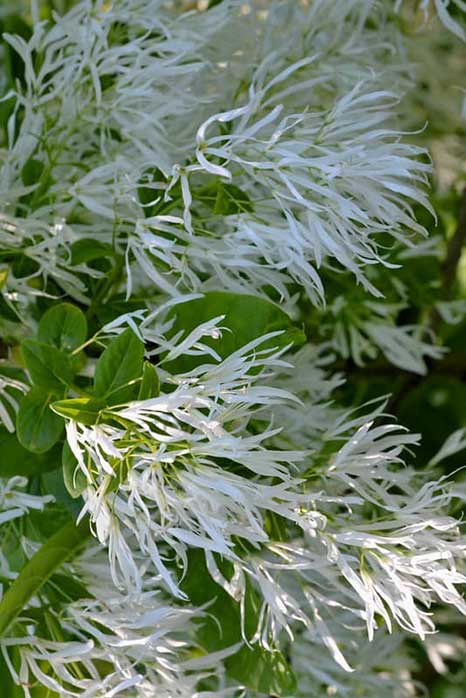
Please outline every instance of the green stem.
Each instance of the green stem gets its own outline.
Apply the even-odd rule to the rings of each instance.
[[[101,289],[97,292],[86,313],[88,319],[95,315],[97,308],[106,301],[107,294],[117,287],[120,283],[124,266],[124,257],[121,256],[116,258],[115,264],[113,269],[109,276],[105,281]]]
[[[49,579],[60,566],[77,552],[80,547],[84,544],[90,535],[89,524],[88,520],[83,520],[78,526],[73,522],[68,523],[53,535],[34,555],[24,566],[18,576],[5,593],[0,603],[0,637],[4,636],[7,631],[30,600]]]

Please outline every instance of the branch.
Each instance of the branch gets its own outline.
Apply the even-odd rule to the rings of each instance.
[[[456,230],[448,245],[446,258],[442,267],[442,273],[443,281],[442,288],[446,295],[449,295],[452,286],[456,276],[458,264],[461,256],[462,248],[466,242],[466,186],[461,194],[460,207],[458,222]]]
[[[441,279],[441,287],[445,301],[450,298],[452,287],[456,278],[458,265],[461,257],[462,249],[466,242],[466,188],[465,186],[460,199],[460,207],[458,221],[455,232],[448,243],[446,256],[442,266]],[[422,382],[425,376],[414,375],[410,375],[402,386],[399,392],[390,399],[388,406],[389,411],[394,411],[401,401]],[[430,314],[428,326],[435,333],[443,320],[437,310],[433,308]],[[457,372],[452,371],[454,363],[446,373],[458,375]],[[449,366],[445,359],[440,365]],[[428,361],[427,364],[429,369],[433,364]],[[437,372],[437,363],[434,370]],[[462,370],[460,375],[465,374]]]

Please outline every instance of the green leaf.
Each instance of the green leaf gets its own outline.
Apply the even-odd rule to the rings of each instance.
[[[40,342],[51,345],[64,352],[71,352],[85,342],[87,335],[87,322],[85,316],[80,309],[69,303],[62,303],[49,309],[43,316],[40,321],[38,331],[38,338]]]
[[[68,357],[55,347],[33,340],[24,340],[21,345],[22,354],[33,383],[49,392],[61,395],[66,387],[72,384],[73,378],[73,371]]]
[[[63,478],[64,484],[70,496],[74,499],[80,497],[87,485],[86,477],[80,468],[78,468],[78,463],[67,442],[65,441],[62,452]]]
[[[19,254],[18,256],[15,256],[12,266],[13,275],[17,278],[25,278],[40,272],[40,266],[37,261],[23,254]],[[31,278],[30,283],[33,283],[37,288],[40,284],[38,279],[32,280]]]
[[[67,524],[51,537],[34,555],[24,566],[18,576],[7,590],[0,603],[0,637],[4,636],[5,632],[13,625],[17,617],[32,598],[62,564],[76,554],[79,549],[86,541],[90,535],[88,520],[83,520],[77,527],[74,522]]]
[[[4,326],[6,321],[17,324],[21,323],[21,319],[15,311],[14,305],[10,299],[6,300],[5,296],[2,293],[0,296],[0,318],[3,320],[2,325]]]
[[[66,524],[76,520],[76,516],[71,515],[69,510],[60,503],[54,502],[49,504],[42,510],[31,510],[23,519],[25,527],[25,534],[30,539],[42,543],[53,535]],[[41,494],[46,494],[48,493],[41,490]],[[60,476],[61,478],[61,472],[59,471]]]
[[[71,246],[71,263],[73,266],[83,264],[102,258],[113,257],[113,249],[110,244],[89,238],[84,238],[74,242]]]
[[[2,654],[0,654],[0,674],[2,682],[2,698],[24,698],[24,688],[15,684],[11,676],[10,671]],[[10,662],[13,656],[17,660],[17,649],[10,648],[9,652]],[[14,666],[17,670],[17,662],[13,661]]]
[[[269,652],[256,645],[251,649],[245,646],[232,656],[225,659],[225,667],[228,675],[250,689],[269,695],[294,695],[297,687],[296,678],[284,656],[281,651]]]
[[[8,279],[9,269],[8,267],[3,267],[1,268],[0,269],[0,291],[1,291],[6,283],[7,279]]]
[[[96,315],[100,324],[99,327],[112,321],[121,315],[125,313],[136,311],[141,309],[145,302],[145,298],[131,298],[127,300],[125,298],[122,294],[113,295],[107,302],[96,307]]]
[[[56,401],[51,404],[51,408],[54,412],[62,417],[72,419],[80,423],[90,426],[94,425],[98,420],[100,412],[105,406],[105,401],[92,397],[80,397]]]
[[[197,632],[197,641],[208,652],[214,652],[231,646],[242,640],[240,605],[218,585],[213,581],[207,570],[203,553],[199,550],[190,550],[188,554],[189,564],[188,572],[182,585],[183,590],[187,593],[192,603],[197,606],[209,603],[208,612]],[[225,660],[225,667],[229,676],[249,688],[262,693],[282,695],[292,693],[296,690],[296,679],[283,654],[279,651],[269,652],[257,646],[253,649],[243,646],[239,651]],[[248,582],[246,590],[244,619],[246,636],[252,637],[256,629],[261,607],[261,601],[257,593]],[[227,577],[231,565],[217,558],[217,563]]]
[[[166,187],[168,186],[167,179],[161,170],[155,167],[150,167],[142,176],[137,189],[139,202],[144,206],[144,215],[148,218],[171,204],[164,201],[164,195]],[[181,190],[179,182],[170,190],[170,198],[175,200],[181,198]]]
[[[142,377],[138,395],[138,400],[145,400],[158,396],[160,392],[160,383],[156,368],[148,361],[144,362]]]
[[[253,207],[252,202],[248,195],[236,186],[228,183],[224,183],[218,180],[217,185],[217,193],[214,206],[214,213],[220,215],[231,215],[253,211]]]
[[[181,584],[182,589],[188,596],[193,605],[200,606],[209,603],[208,613],[199,625],[197,632],[197,638],[202,647],[209,652],[223,649],[242,641],[239,606],[222,588],[214,582],[207,570],[203,552],[198,549],[190,549],[188,553],[188,572]]]
[[[196,192],[196,200],[204,202],[213,212],[216,215],[233,215],[253,211],[253,204],[249,196],[237,186],[218,180]]]
[[[51,168],[46,166],[41,160],[31,157],[25,164],[21,171],[21,177],[25,186],[35,188],[20,198],[21,205],[31,206],[35,207],[43,200],[52,186],[54,185],[55,181],[51,175]]]
[[[227,328],[220,339],[203,338],[203,342],[211,346],[223,359],[247,343],[267,333],[279,330],[284,332],[261,345],[261,348],[282,347],[290,343],[297,347],[306,341],[304,332],[293,325],[288,315],[273,303],[264,299],[249,295],[224,292],[208,292],[202,297],[176,306],[171,313],[175,318],[172,333],[183,331],[185,336],[198,325],[215,317],[224,315],[225,319],[218,324]],[[205,361],[204,357],[183,356],[165,364],[165,368],[173,373],[187,371]]]
[[[53,582],[56,593],[57,604],[65,598],[69,601],[77,601],[83,598],[93,598],[92,594],[89,591],[78,579],[74,578],[67,574],[56,573],[52,577],[50,581]],[[48,590],[48,597],[52,596],[51,590]]]
[[[0,429],[0,451],[1,455],[0,464],[0,477],[12,477],[16,475],[27,476],[34,475],[53,470],[60,466],[61,462],[61,456],[59,447],[53,449],[44,454],[32,453],[23,446],[18,440],[16,434],[10,433],[4,429]]]
[[[113,340],[101,355],[96,365],[94,382],[95,394],[105,400],[107,405],[120,404],[135,399],[138,392],[138,385],[134,384],[141,376],[143,368],[144,348],[143,342],[137,337],[131,329],[127,329]]]
[[[18,413],[16,423],[18,440],[25,449],[37,453],[43,453],[51,448],[61,437],[64,426],[63,419],[51,411],[50,404],[54,396],[40,388],[32,388],[28,394],[22,399]]]
[[[24,165],[21,171],[21,178],[25,186],[31,186],[37,183],[40,179],[44,171],[44,163],[37,159],[33,158],[29,158]]]
[[[43,474],[41,477],[41,488],[44,493],[53,495],[56,503],[64,508],[71,517],[75,520],[77,519],[83,505],[83,501],[76,501],[77,497],[72,497],[64,481],[63,473],[58,470]]]

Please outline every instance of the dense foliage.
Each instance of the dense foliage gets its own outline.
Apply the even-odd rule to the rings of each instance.
[[[466,167],[466,8],[462,0],[198,0],[48,0],[16,3],[0,1],[0,666],[0,698],[195,698],[283,697],[412,698],[429,694],[434,698],[459,698],[464,692],[466,647],[466,541],[462,522],[466,441]]]

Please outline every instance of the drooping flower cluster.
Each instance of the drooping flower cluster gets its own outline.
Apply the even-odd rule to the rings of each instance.
[[[452,326],[466,314],[465,301],[437,296],[438,282],[422,288],[433,301],[412,319],[408,311],[416,290],[415,262],[427,258],[439,272],[442,249],[438,239],[426,239],[426,215],[436,215],[426,188],[433,170],[420,124],[406,107],[423,72],[405,59],[426,51],[421,39],[411,49],[404,22],[427,22],[429,2],[414,3],[423,20],[406,20],[407,3],[365,0],[231,0],[190,2],[162,0],[78,0],[66,11],[43,15],[34,1],[26,25],[4,34],[2,61],[8,65],[0,105],[0,276],[2,332],[0,378],[0,443],[9,463],[0,467],[0,672],[29,698],[40,685],[57,696],[89,698],[239,698],[260,695],[420,696],[410,637],[424,642],[434,667],[442,672],[449,656],[461,656],[461,646],[445,636],[446,649],[437,640],[436,607],[465,616],[466,544],[458,514],[465,490],[440,474],[438,463],[465,448],[464,430],[455,431],[422,472],[411,465],[411,451],[420,441],[391,418],[386,398],[341,400],[346,367],[377,360],[420,376],[447,352],[436,337],[437,315]],[[434,2],[438,17],[460,41],[464,36],[461,0]],[[16,468],[24,475],[5,479]]]
[[[10,150],[0,185],[10,210],[32,190],[23,184],[16,190],[19,176],[32,156],[42,176],[52,181],[47,200],[37,199],[40,190],[33,186],[35,228],[43,228],[44,273],[52,273],[67,292],[82,300],[80,284],[66,277],[88,271],[83,266],[65,271],[68,245],[98,223],[100,240],[113,239],[126,248],[129,277],[133,265],[161,290],[172,294],[216,286],[258,293],[271,284],[283,299],[289,298],[289,283],[298,282],[314,302],[322,302],[324,290],[317,269],[334,261],[353,272],[365,287],[377,294],[376,286],[368,281],[364,266],[387,261],[376,240],[384,231],[406,244],[423,229],[412,216],[412,200],[429,205],[421,186],[430,168],[418,158],[423,149],[400,140],[401,133],[390,123],[400,95],[383,89],[385,69],[374,75],[373,62],[382,66],[390,49],[388,34],[361,29],[372,3],[335,3],[330,13],[324,1],[303,8],[296,3],[243,15],[241,2],[222,3],[210,13],[175,17],[163,10],[163,2],[145,2],[136,14],[127,1],[94,9],[82,2],[48,31],[39,23],[28,45],[17,37],[7,38],[24,60],[26,91],[17,95],[16,110],[24,109],[21,137]],[[222,42],[232,22],[240,42],[232,55]],[[223,71],[232,71],[238,88],[234,94],[224,93]],[[11,218],[8,222],[18,240],[27,233],[27,223]],[[278,50],[270,50],[283,23],[292,29]],[[238,57],[248,52],[255,33],[261,37],[249,64]],[[133,41],[120,44],[113,35],[123,25]],[[46,57],[38,74],[33,67],[33,52],[40,50]],[[157,37],[146,36],[153,16],[158,16]],[[356,38],[368,53],[368,62],[362,67]],[[80,220],[78,227],[66,225],[72,211]],[[40,262],[40,251],[34,243],[29,252]],[[400,72],[392,78],[402,86],[405,78]],[[345,63],[344,74],[336,70],[338,60]],[[142,185],[146,191],[144,203],[137,194]],[[348,41],[337,44],[343,31]]]
[[[188,553],[191,547],[203,549],[208,573],[235,599],[244,603],[248,578],[260,592],[261,611],[252,641],[273,647],[284,628],[292,635],[294,623],[316,633],[347,670],[349,666],[323,619],[338,607],[365,622],[371,640],[382,618],[390,631],[395,623],[423,638],[435,629],[428,608],[440,600],[466,613],[460,587],[466,579],[459,567],[466,551],[456,519],[439,512],[448,511],[451,494],[445,482],[427,481],[401,466],[403,449],[419,440],[383,419],[383,403],[368,414],[352,415],[322,404],[322,394],[317,396],[316,405],[303,384],[297,397],[287,389],[297,377],[278,350],[261,350],[261,345],[275,337],[266,335],[222,359],[204,353],[202,365],[180,375],[164,373],[163,365],[181,354],[202,350],[203,337],[221,337],[220,317],[200,326],[178,345],[163,336],[156,338],[159,346],[170,349],[161,363],[161,375],[167,378],[167,388],[157,397],[110,409],[107,422],[88,426],[69,419],[67,426],[68,443],[76,459],[76,471],[86,476],[83,513],[89,513],[98,540],[108,546],[114,584],[128,588],[141,588],[141,574],[134,559],[134,548],[148,558],[174,596],[184,596],[164,561],[172,547],[181,569],[189,572]],[[141,323],[137,331],[156,340],[151,322],[154,316],[161,322],[158,310]],[[278,520],[290,538],[283,543],[266,524]],[[230,561],[235,572],[230,580],[219,569],[218,558]],[[312,371],[312,353],[304,352],[301,367]],[[272,387],[274,373],[285,372],[280,380],[283,387]],[[310,423],[308,417],[315,409],[325,416]],[[371,522],[366,519],[366,506],[374,507]],[[300,447],[290,452],[288,439]],[[332,389],[323,382],[322,393]]]
[[[193,609],[171,607],[162,597],[157,578],[147,576],[142,593],[122,595],[117,589],[109,589],[109,570],[106,555],[94,546],[90,546],[71,563],[60,570],[23,609],[0,642],[5,667],[14,683],[22,688],[26,697],[31,698],[33,687],[39,684],[61,696],[82,696],[99,698],[125,694],[140,697],[163,695],[187,698],[192,695],[200,675],[216,674],[216,664],[223,655],[211,656],[207,661],[193,657],[192,620],[197,615]],[[2,509],[9,494],[18,509],[9,509],[1,514],[2,536],[5,532],[5,521],[15,518],[31,509],[43,508],[50,498],[34,497],[14,488],[26,483],[13,480],[2,484]],[[13,534],[20,544],[25,558],[31,558],[38,544],[10,530],[6,537]],[[2,578],[15,579],[16,573],[6,568],[6,559],[2,554]],[[137,669],[144,666],[143,675]]]

